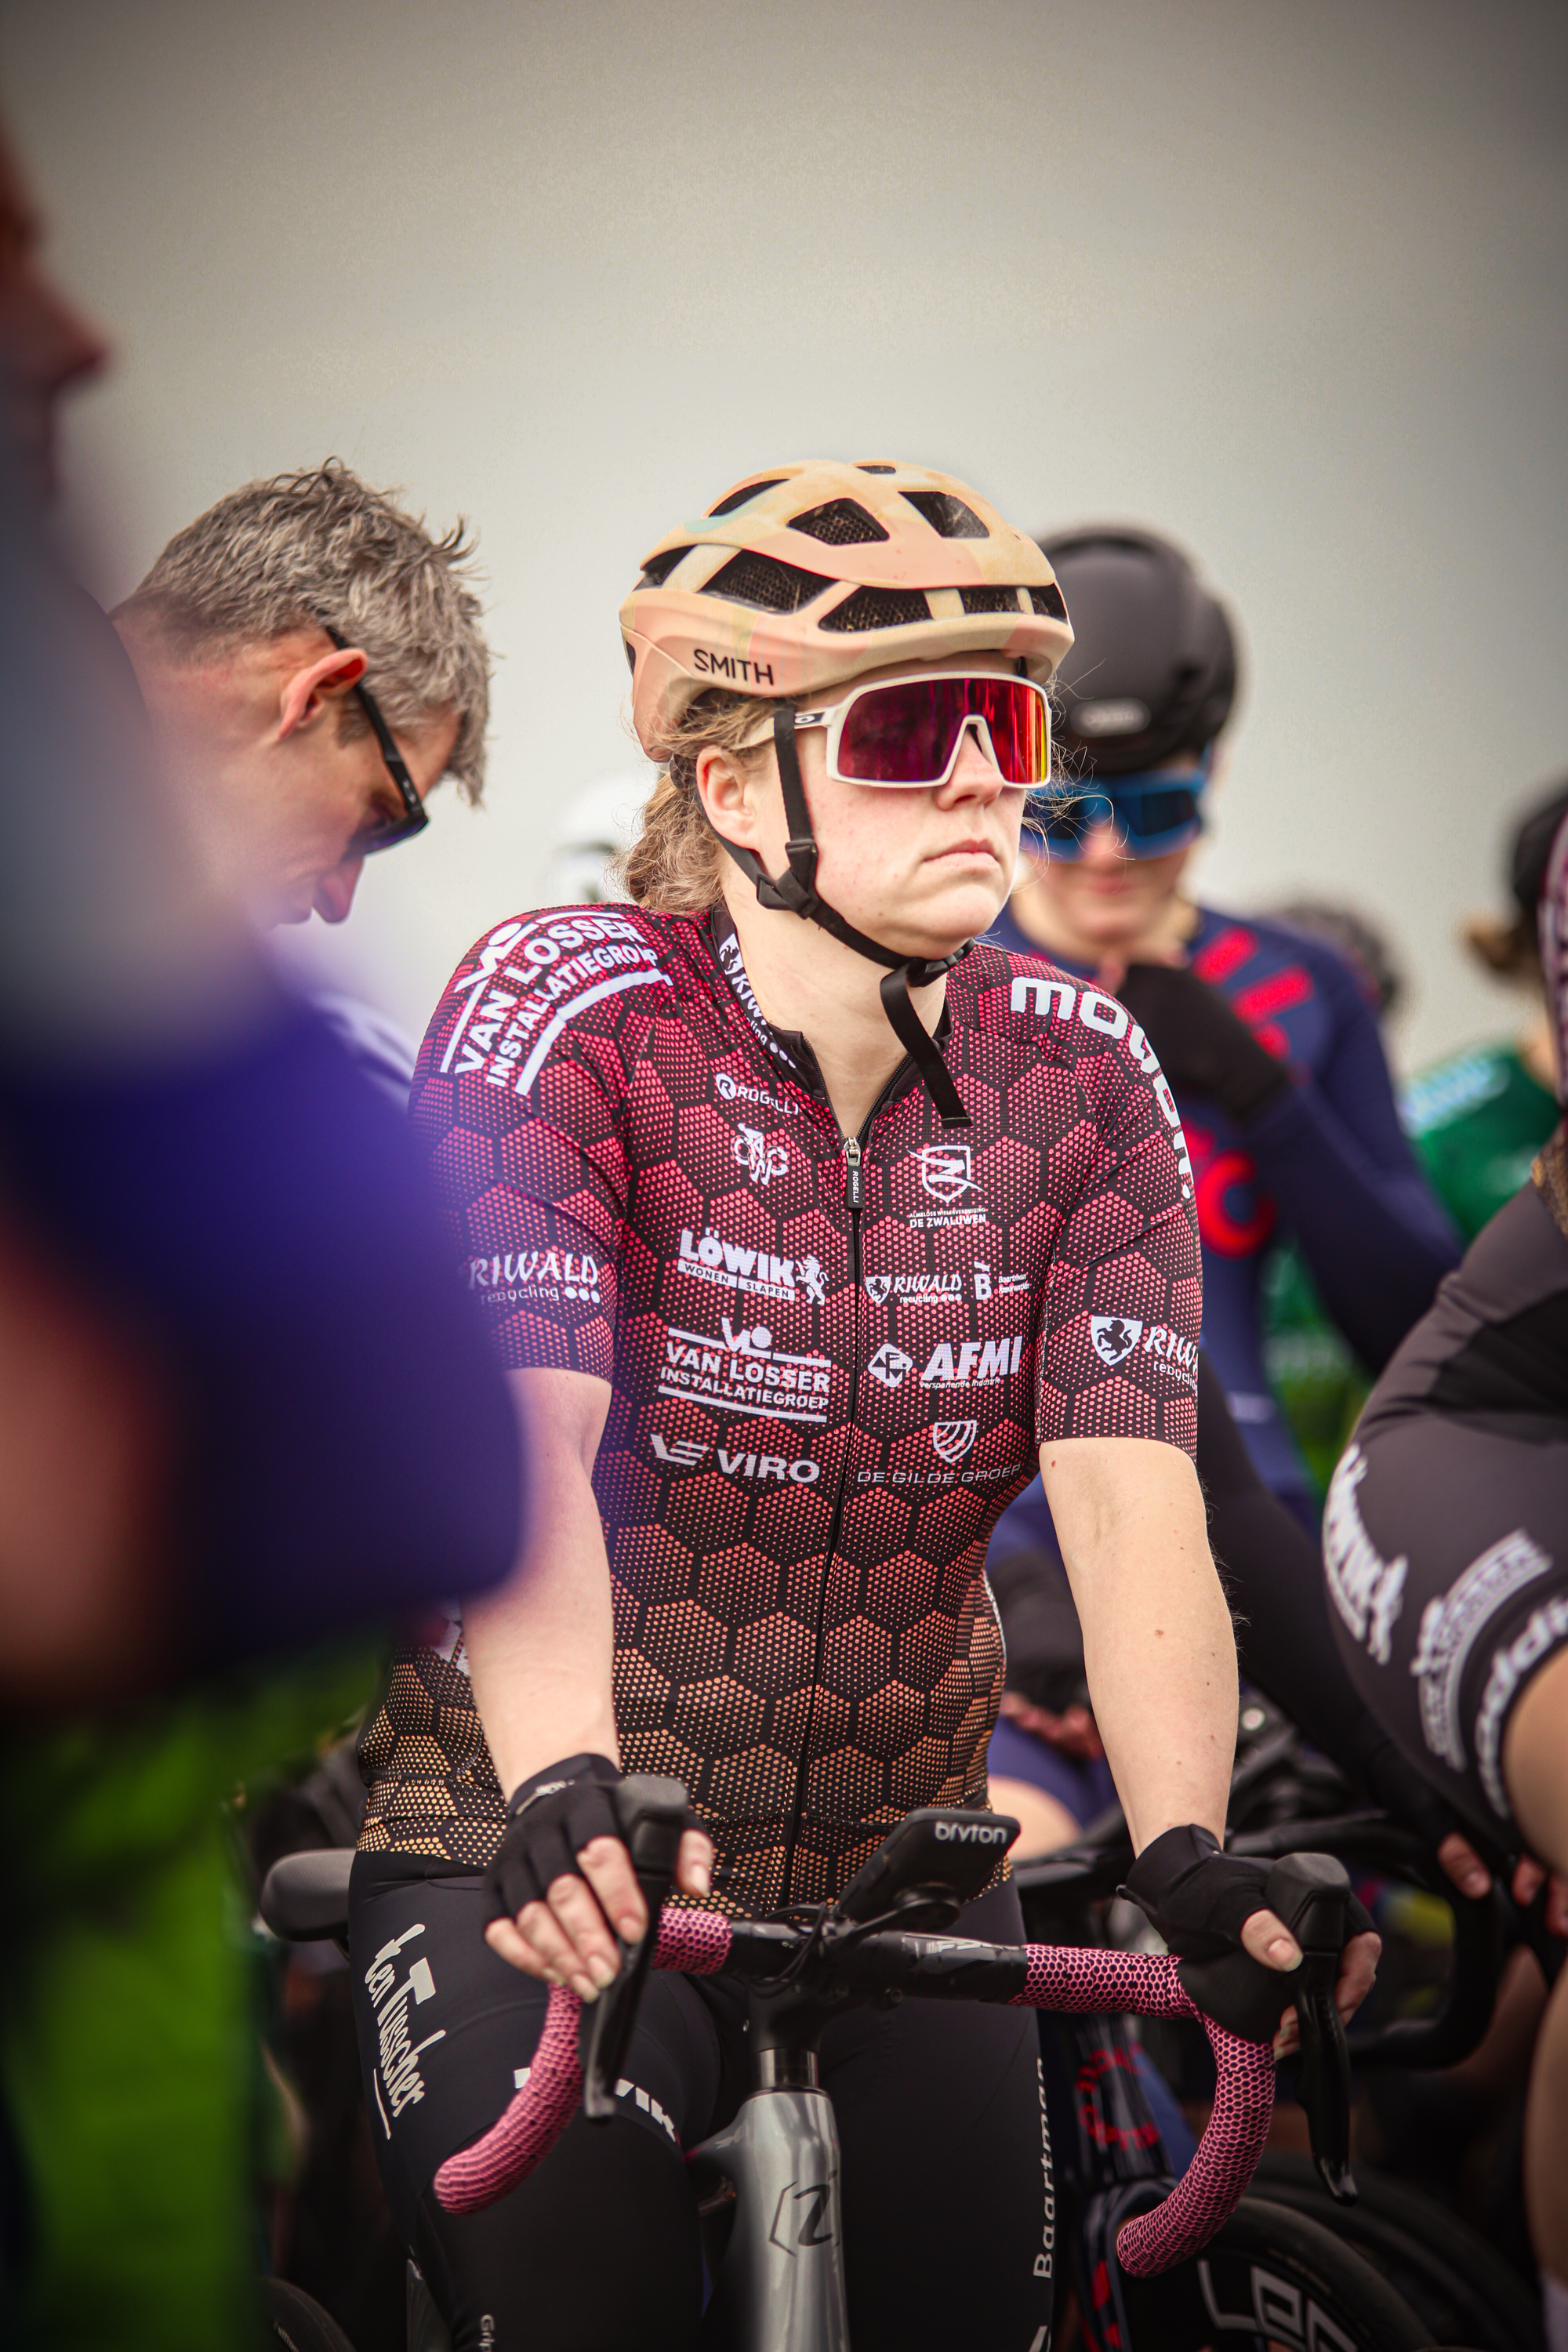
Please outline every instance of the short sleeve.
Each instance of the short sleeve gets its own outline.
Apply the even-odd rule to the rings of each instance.
[[[411,1117],[428,1158],[465,1282],[485,1311],[500,1360],[508,1369],[548,1367],[613,1378],[619,1256],[629,1175],[624,1140],[625,1065],[612,1028],[587,1017],[615,993],[657,978],[654,954],[632,926],[608,911],[552,923],[578,945],[562,986],[562,957],[542,972],[522,960],[539,926],[502,925],[461,965],[440,1002],[421,1050],[411,1098]]]
[[[1197,1349],[1202,1321],[1202,1274],[1190,1163],[1173,1098],[1143,1034],[1112,998],[1085,991],[1083,1031],[1100,1030],[1094,1042],[1080,1045],[1074,1066],[1083,1114],[1071,1153],[1076,1181],[1068,1185],[1046,1302],[1046,1340],[1039,1355],[1036,1399],[1036,1445],[1064,1437],[1120,1436],[1156,1439],[1195,1452]]]

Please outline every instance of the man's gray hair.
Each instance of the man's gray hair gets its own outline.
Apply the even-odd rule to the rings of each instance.
[[[226,496],[173,538],[117,614],[142,618],[173,649],[192,656],[317,625],[328,625],[368,656],[364,683],[394,730],[416,727],[447,710],[459,723],[447,770],[469,801],[478,802],[483,787],[490,667],[471,561],[473,541],[461,520],[439,541],[388,495],[372,489],[335,457],[314,469],[254,481]],[[368,723],[352,696],[342,704],[345,732],[361,733]]]

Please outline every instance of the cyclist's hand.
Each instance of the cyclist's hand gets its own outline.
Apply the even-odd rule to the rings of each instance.
[[[1485,1895],[1493,1884],[1491,1874],[1485,1862],[1463,1835],[1455,1832],[1442,1841],[1436,1855],[1447,1875],[1462,1893],[1473,1899]],[[1509,1886],[1513,1899],[1522,1910],[1531,1907],[1549,1876],[1546,1866],[1527,1853],[1516,1864]],[[1550,1874],[1545,1918],[1547,1933],[1568,1939],[1568,1882],[1555,1873]]]
[[[588,2002],[615,1979],[621,1962],[616,1937],[629,1944],[640,1938],[647,1925],[647,1908],[620,1832],[612,1792],[623,1775],[603,1756],[574,1757],[524,1783],[509,1804],[509,1825],[487,1878],[496,1914],[485,1930],[487,1940],[499,1956],[524,1972],[550,1983],[565,1985]],[[702,1896],[710,1891],[713,1854],[711,1843],[701,1831],[687,1830],[681,1839],[675,1884],[681,1892]]]
[[[1347,2024],[1372,1990],[1382,1948],[1381,1937],[1370,1929],[1352,1935],[1342,1949],[1334,1998],[1342,2021]],[[1293,1970],[1300,1959],[1300,1947],[1273,1912],[1259,1911],[1246,1922],[1240,1937],[1244,1947],[1256,1960],[1282,1971]],[[1277,2057],[1287,2055],[1300,2046],[1300,2027],[1293,2004],[1283,2011],[1272,2047]]]
[[[1462,1894],[1473,1900],[1487,1894],[1492,1884],[1491,1874],[1486,1864],[1467,1839],[1458,1832],[1452,1832],[1443,1839],[1437,1848],[1437,1858],[1447,1874]],[[1516,1874],[1516,1888],[1528,1865],[1522,1862]],[[1531,1890],[1531,1898],[1540,1883],[1538,1877]]]
[[[1140,1904],[1173,1951],[1186,1959],[1207,1962],[1239,1946],[1251,1959],[1287,1978],[1302,1963],[1301,1947],[1281,1919],[1260,1901],[1270,1872],[1263,1863],[1223,1853],[1212,1832],[1198,1824],[1166,1831],[1141,1853],[1129,1874],[1124,1892]],[[1363,1907],[1352,1897],[1334,1997],[1342,2015],[1350,2016],[1370,1990],[1382,1945]],[[1276,2052],[1295,2046],[1296,2019],[1288,1981],[1281,1986],[1281,2017],[1273,2037]],[[1250,1994],[1237,2006],[1249,2021],[1244,2029],[1262,2040],[1264,2028]],[[1243,2031],[1242,2015],[1228,2007],[1228,1991],[1215,2012],[1234,2031]]]

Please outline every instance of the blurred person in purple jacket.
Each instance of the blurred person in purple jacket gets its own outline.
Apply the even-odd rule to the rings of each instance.
[[[255,2223],[249,2205],[246,1959],[228,1925],[220,1796],[353,1703],[365,1663],[321,1645],[500,1580],[514,1556],[522,1501],[516,1431],[502,1379],[452,1276],[436,1213],[395,1108],[328,1022],[284,992],[233,900],[242,875],[187,818],[202,760],[176,761],[156,663],[179,633],[160,614],[147,698],[110,624],[68,579],[47,524],[59,395],[102,363],[106,348],[43,272],[37,224],[12,161],[0,152],[0,1691],[9,1706],[0,1784],[30,1831],[23,1874],[0,1886],[0,2336],[8,2341],[195,2347],[244,2340]],[[389,694],[390,724],[360,685],[377,652],[321,635],[281,752],[255,787],[265,840],[315,826],[304,905],[268,900],[270,916],[346,913],[360,855],[421,829],[424,795],[447,766],[476,778],[485,727],[482,639],[476,693],[425,727]],[[205,781],[220,795],[233,777],[214,761]]]

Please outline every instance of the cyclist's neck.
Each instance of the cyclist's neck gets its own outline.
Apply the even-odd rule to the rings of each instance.
[[[731,891],[726,878],[724,902],[739,942],[747,980],[763,1018],[779,1031],[800,1033],[810,1044],[828,1101],[844,1135],[858,1133],[906,1056],[883,1012],[879,989],[884,970],[819,929],[794,916],[762,908],[743,882]],[[910,993],[925,1028],[936,1034],[945,1002],[946,978]]]

